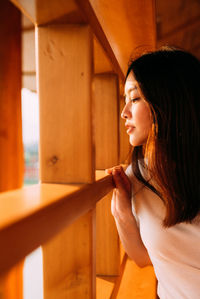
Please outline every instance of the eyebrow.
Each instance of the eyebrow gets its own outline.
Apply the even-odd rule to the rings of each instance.
[[[133,86],[135,87],[129,89],[128,92],[130,93],[132,91],[137,89],[137,86]],[[124,98],[126,95],[124,91],[124,93]]]

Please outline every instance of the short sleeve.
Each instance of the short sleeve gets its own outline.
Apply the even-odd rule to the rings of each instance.
[[[128,166],[125,171],[125,173],[128,177],[132,184],[131,195],[131,200],[132,212],[136,220],[138,226],[139,228],[139,219],[136,212],[135,205],[134,194],[133,185],[134,175],[132,170],[132,166],[131,164],[129,165]]]

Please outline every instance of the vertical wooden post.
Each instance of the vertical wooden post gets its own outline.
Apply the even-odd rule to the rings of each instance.
[[[103,74],[99,74],[95,75],[93,85],[93,95],[95,110],[95,134],[96,156],[96,169],[103,169],[111,167],[118,164],[119,148],[118,112],[118,79],[116,75],[107,73]],[[106,276],[113,276],[118,275],[120,262],[119,255],[119,240],[113,217],[111,214],[111,209],[110,205],[112,192],[97,203],[96,217],[97,221],[96,227],[97,251],[96,250],[97,258],[97,263],[96,267],[97,271],[97,275]]]
[[[129,138],[126,132],[124,121],[121,117],[121,113],[125,104],[124,97],[120,92],[119,107],[120,107],[119,116],[120,120],[119,121],[120,128],[119,126],[120,134],[120,148],[119,159],[119,163],[125,164],[129,164],[131,159],[131,152],[132,148],[129,142]]]
[[[1,42],[0,51],[0,130],[0,192],[1,192],[22,187],[23,179],[23,156],[21,112],[21,21],[20,23],[21,17],[20,13],[8,0],[0,0],[0,44]],[[0,283],[0,297],[6,299],[16,298],[18,299],[22,298],[22,273],[23,267],[21,263],[9,272]]]
[[[37,50],[37,56],[38,86],[40,106],[40,155],[41,181],[48,183],[88,183],[93,181],[95,176],[94,169],[94,158],[92,134],[92,117],[91,84],[93,70],[92,63],[93,59],[92,40],[92,35],[88,26],[74,25],[54,25],[56,26],[38,27],[36,36]],[[44,299],[90,298],[95,298],[95,283],[94,238],[93,231],[95,223],[94,218],[95,211],[91,211],[57,236],[43,247],[44,271]]]

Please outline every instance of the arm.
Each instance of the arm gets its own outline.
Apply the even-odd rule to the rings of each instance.
[[[116,188],[113,192],[113,195],[111,203],[111,212],[114,217],[119,235],[123,246],[126,252],[131,259],[135,261],[136,264],[140,267],[144,267],[151,264],[151,260],[150,259],[147,251],[142,241],[138,227],[135,218],[132,213],[130,196],[131,192],[131,184],[122,167],[121,166],[115,167],[106,171],[113,175],[114,183],[115,181]]]

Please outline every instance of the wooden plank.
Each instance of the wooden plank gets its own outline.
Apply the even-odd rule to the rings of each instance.
[[[111,214],[111,202],[112,192],[105,196],[102,200],[97,203],[96,208],[96,240],[97,244],[96,253],[96,272],[98,276],[114,276],[119,275],[120,258],[119,245],[119,239],[114,220],[113,216]]]
[[[128,258],[125,267],[121,282],[119,289],[117,293],[113,293],[113,297],[111,296],[112,299],[116,298],[119,299],[129,298],[132,299],[144,299],[142,298],[155,299],[156,297],[156,280],[152,266],[149,266],[144,268],[140,268],[132,261]]]
[[[95,136],[96,158],[96,169],[103,169],[111,167],[118,164],[118,146],[119,142],[118,119],[118,80],[116,74],[108,74],[104,73],[104,74],[95,75],[93,83],[93,95],[95,110]],[[96,271],[97,275],[101,275],[105,276],[112,275],[118,275],[119,271],[119,242],[118,235],[111,211],[110,203],[111,201],[112,193],[110,193],[100,201],[96,207],[96,239],[97,243],[96,258],[97,256]]]
[[[132,148],[129,142],[129,137],[127,133],[126,132],[125,123],[124,119],[121,118],[121,113],[123,109],[125,103],[124,98],[124,96],[120,95],[120,105],[119,114],[120,122],[119,120],[120,126],[120,137],[119,158],[119,162],[123,164],[130,164],[131,162],[131,156]]]
[[[54,21],[59,18],[71,13],[77,10],[77,6],[74,0],[42,0],[11,0],[22,12],[24,14],[35,24],[39,25],[48,23]]]
[[[61,26],[40,27],[37,30],[38,58],[38,81],[40,105],[40,123],[41,127],[40,134],[40,152],[41,178],[42,182],[67,183],[85,183],[94,181],[94,159],[91,159],[93,148],[92,132],[91,113],[91,87],[92,65],[92,40],[91,33],[88,27],[84,26]],[[74,172],[74,177],[71,176]]]
[[[0,192],[21,187],[23,182],[23,163],[24,165],[23,157],[21,111],[21,46],[20,13],[12,4],[5,0],[0,2],[0,16],[1,20],[0,37],[1,42],[0,59],[0,107],[1,105],[0,114]]]
[[[96,202],[108,193],[113,187],[111,176],[107,176],[94,183],[81,186],[75,185],[49,184],[35,185],[17,190],[0,194],[0,243],[3,244],[0,248],[0,276],[1,276],[24,257],[39,246],[50,239],[62,229],[92,209]]]
[[[40,105],[40,154],[41,182],[62,183],[76,182],[87,183],[93,182],[95,177],[94,164],[95,159],[93,147],[91,81],[93,72],[93,50],[92,35],[88,26],[74,25],[56,25],[37,28],[39,93]],[[96,290],[95,281],[95,236],[94,232],[95,224],[95,209],[84,216],[63,232],[61,238],[60,234],[43,246],[44,292],[44,298],[80,298],[94,298]]]
[[[124,272],[126,265],[128,257],[126,253],[123,256],[122,261],[120,267],[120,271],[119,275],[116,280],[111,294],[110,299],[114,299],[117,298],[118,293],[121,283],[124,273]]]
[[[0,192],[21,187],[23,180],[23,158],[22,135],[21,112],[21,27],[20,21],[21,17],[20,13],[8,0],[2,0],[0,3],[0,18],[1,22],[0,31],[0,43],[1,41],[0,53],[0,116]],[[22,285],[22,279],[23,263],[21,263],[15,267],[0,280],[0,297],[6,299],[16,298],[21,299],[23,296]],[[1,247],[4,245],[1,242]]]
[[[112,64],[114,71],[123,79],[124,79],[124,75],[118,61],[118,59],[113,50],[112,46],[109,42],[107,38],[107,33],[100,23],[99,20],[98,16],[91,4],[92,4],[90,0],[75,0],[80,9],[84,15],[85,21],[89,24],[93,31],[96,37],[103,48],[104,50],[107,54]],[[111,8],[110,12],[111,14],[114,6],[115,8],[116,3],[113,4],[115,5]]]
[[[119,142],[118,119],[118,82],[116,74],[100,74],[94,76],[93,87],[93,95],[95,111],[95,136],[96,158],[96,169],[103,169],[111,167],[118,163],[118,146]]]

